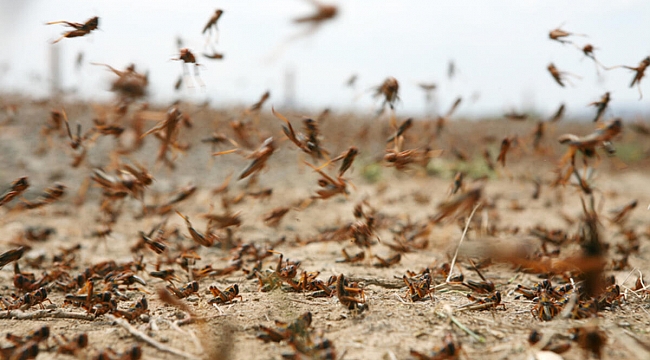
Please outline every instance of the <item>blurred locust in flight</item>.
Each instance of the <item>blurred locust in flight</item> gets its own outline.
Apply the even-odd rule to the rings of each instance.
[[[248,130],[251,130],[259,135],[260,116],[260,112],[265,103],[270,99],[271,94],[268,90],[263,93],[258,101],[245,109],[242,113],[240,120],[234,120],[231,124],[237,136],[244,146],[250,148],[251,146],[248,140]],[[252,123],[243,121],[243,118],[252,117]]]
[[[596,101],[589,104],[589,106],[595,106],[597,109],[597,113],[595,119],[594,117],[594,122],[598,122],[601,118],[607,108],[610,101],[611,100],[609,91],[608,93],[607,91],[602,97],[600,101]]]
[[[97,63],[90,63],[93,65],[104,66],[119,77],[112,83],[111,90],[119,94],[127,103],[134,99],[140,98],[146,95],[146,89],[148,85],[148,74],[140,74],[135,69],[135,65],[131,64],[124,70],[118,70],[107,64]]]
[[[511,146],[511,145],[515,140],[511,137],[507,137],[502,140],[502,141],[499,154],[497,160],[498,164],[499,162],[504,168],[506,165],[506,155]]]
[[[248,112],[254,112],[259,111],[270,97],[271,96],[270,91],[266,91],[260,98],[260,100],[248,108]]]
[[[545,131],[546,126],[544,121],[538,121],[532,133],[533,143],[533,149],[538,152],[542,151],[541,143],[544,137]]]
[[[580,78],[580,76],[576,75],[563,71],[558,70],[553,63],[550,63],[547,67],[548,70],[554,79],[560,86],[564,87],[564,81],[568,81],[568,80],[565,75],[571,75],[577,78]]]
[[[314,13],[307,15],[295,18],[291,21],[295,24],[306,24],[307,28],[293,35],[287,39],[274,50],[268,57],[268,61],[274,61],[286,48],[290,43],[299,39],[315,34],[323,24],[332,20],[338,15],[338,8],[333,5],[327,5],[315,0],[308,0],[309,3],[313,4],[316,9]]]
[[[60,183],[56,183],[50,187],[45,189],[41,195],[36,199],[32,201],[24,199],[22,199],[22,202],[17,205],[12,211],[19,211],[29,209],[34,209],[39,208],[52,203],[60,199],[65,193],[66,186]]]
[[[183,146],[177,141],[180,124],[183,122],[183,114],[179,111],[177,107],[172,107],[167,113],[165,117],[161,120],[152,128],[139,137],[143,138],[150,134],[154,134],[161,142],[157,157],[157,161],[162,161],[172,168],[172,162],[167,158],[167,154],[170,149],[180,151],[184,150]]]
[[[348,193],[347,186],[348,180],[339,175],[336,179],[331,177],[324,172],[318,168],[307,162],[303,162],[310,167],[320,175],[321,179],[318,180],[318,185],[322,188],[316,191],[317,195],[313,195],[310,199],[320,199],[324,200],[332,197],[338,194],[341,194],[347,197]]]
[[[567,151],[560,161],[560,170],[568,162],[570,162],[569,168],[562,174],[561,170],[559,174],[558,183],[565,183],[574,171],[575,167],[575,157],[578,152],[583,153],[583,163],[587,168],[587,159],[598,155],[595,150],[599,146],[611,148],[611,140],[622,131],[622,120],[617,118],[605,124],[592,133],[583,137],[572,134],[564,134],[557,139],[561,144],[565,144],[569,147]]]
[[[258,149],[246,156],[247,159],[252,159],[252,161],[247,168],[244,169],[238,178],[240,180],[257,173],[266,167],[266,163],[275,150],[275,146],[273,138],[269,137],[262,143]],[[241,149],[238,148],[214,153],[213,152],[213,156],[218,156],[240,151]]]
[[[597,73],[600,74],[599,70],[599,66],[606,70],[606,67],[599,62],[596,58],[594,54],[594,50],[598,49],[591,45],[592,44],[587,44],[582,47],[579,46],[574,44],[585,56],[593,60],[596,66]]]
[[[404,150],[402,150],[404,141],[404,134],[408,129],[412,127],[412,119],[409,118],[403,122],[400,126],[396,126],[395,134],[389,138],[388,143],[393,142],[393,146],[386,149],[384,159],[386,166],[393,167],[400,171],[406,170],[410,164],[415,164],[422,167],[426,167],[430,159],[441,155],[443,150],[434,150],[428,145],[423,148],[419,148]]]
[[[398,92],[399,88],[399,84],[397,80],[393,77],[388,77],[381,85],[376,87],[374,96],[375,98],[383,96],[384,98],[381,109],[383,111],[384,105],[388,104],[392,110],[394,107],[394,103],[399,100]]]
[[[549,38],[552,40],[557,41],[563,44],[568,43],[572,43],[571,41],[562,39],[571,36],[587,36],[584,34],[580,34],[568,32],[564,30],[560,29],[560,27],[559,27],[555,29],[554,29],[549,32]]]
[[[191,223],[189,218],[176,210],[176,213],[185,221],[188,231],[195,242],[201,245],[206,247],[210,247],[218,240],[218,236],[214,234],[209,232],[204,234],[194,228]]]
[[[53,44],[57,43],[64,38],[68,38],[79,37],[84,36],[88,34],[92,31],[98,29],[99,17],[93,17],[88,20],[84,23],[76,23],[65,21],[59,21],[49,22],[45,25],[60,24],[64,24],[71,27],[75,29],[64,33],[61,37],[54,41],[53,40]]]
[[[630,84],[630,88],[636,84],[640,95],[640,100],[643,97],[640,86],[640,82],[644,76],[646,68],[650,65],[650,55],[641,61],[637,67],[621,65],[608,68],[606,69],[609,70],[616,68],[622,67],[636,72],[635,76]]]
[[[351,146],[348,150],[342,153],[338,156],[328,161],[319,167],[314,170],[320,170],[326,167],[331,164],[340,160],[343,160],[338,172],[338,176],[340,179],[343,175],[351,166],[359,152],[358,148]]]
[[[565,104],[561,104],[560,106],[554,114],[548,121],[552,123],[560,121],[564,115],[565,111]]]
[[[284,122],[287,126],[282,126],[283,131],[287,138],[292,142],[300,149],[307,154],[308,154],[314,159],[321,159],[328,154],[328,151],[322,148],[320,142],[318,125],[317,121],[309,118],[304,120],[305,127],[307,134],[296,133],[288,119],[283,115],[276,111],[272,108],[273,115]]]
[[[448,200],[441,203],[437,206],[438,213],[429,219],[431,223],[435,224],[452,215],[465,215],[470,213],[474,207],[478,204],[482,197],[483,183],[479,183],[468,190],[466,192],[457,194]]]
[[[217,23],[223,14],[223,10],[217,9],[202,30],[202,35],[208,33],[208,36],[206,38],[206,45],[210,41],[213,28],[216,35],[215,42],[218,42],[220,32]],[[223,59],[223,54],[215,52],[213,48],[213,54],[209,54],[205,53],[203,54],[206,58],[213,59]],[[179,48],[183,47],[179,45]]]
[[[436,121],[436,132],[434,136],[439,137],[444,129],[446,124],[447,123],[462,101],[462,97],[458,97],[454,102],[451,107],[446,114],[442,116],[438,116],[437,120]]]
[[[223,13],[223,10],[219,9],[218,8],[215,12],[204,27],[202,33],[203,34],[204,34],[213,28],[214,28],[214,30],[218,32],[218,28],[217,23]]]
[[[343,160],[339,169],[338,176],[341,177],[351,166],[359,152],[358,148],[351,146],[347,151],[335,158],[330,160],[330,162],[334,162],[339,160]]]
[[[203,53],[203,56],[209,59],[218,60],[220,60],[224,58],[224,54],[222,53],[213,52],[213,54]]]
[[[387,140],[387,144],[391,142],[397,138],[403,135],[405,131],[411,128],[413,123],[413,118],[409,118],[406,120],[397,128],[396,133]]]
[[[625,67],[636,72],[635,77],[634,76],[632,83],[631,81],[630,87],[634,86],[636,83],[639,88],[639,91],[642,97],[642,95],[640,89],[640,82],[643,77],[644,77],[644,73],[646,69],[650,64],[650,57],[646,57],[646,58],[642,60],[638,67]]]
[[[333,5],[326,5],[314,0],[309,1],[316,7],[316,12],[312,14],[300,17],[294,19],[294,23],[309,23],[315,26],[320,24],[325,21],[332,19],[337,15],[338,11],[337,7]]]
[[[2,206],[21,194],[30,186],[27,176],[16,179],[12,184],[10,188],[6,191],[0,195],[0,206]]]
[[[199,70],[199,66],[202,66],[197,61],[195,55],[187,48],[180,48],[179,58],[172,58],[172,60],[179,61],[179,60],[183,62],[183,73],[184,77],[189,77],[189,72],[187,64],[194,64],[194,77],[197,83],[202,87],[206,86],[200,78]],[[188,82],[188,87],[190,87],[191,82]]]

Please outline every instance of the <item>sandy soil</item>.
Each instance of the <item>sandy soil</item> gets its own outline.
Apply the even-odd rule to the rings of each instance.
[[[223,197],[232,200],[241,194],[271,187],[274,194],[266,200],[246,196],[239,203],[230,205],[231,212],[240,212],[241,226],[231,228],[233,242],[272,247],[277,252],[264,260],[263,269],[275,267],[279,254],[300,262],[299,271],[319,272],[321,281],[343,273],[363,287],[369,309],[360,313],[343,307],[336,297],[316,297],[289,290],[287,286],[262,293],[259,282],[239,270],[224,276],[211,276],[199,279],[199,293],[182,300],[199,320],[190,324],[177,323],[189,313],[161,301],[156,291],[167,283],[149,275],[160,256],[147,249],[139,250],[147,269],[136,274],[147,283],[120,290],[129,298],[119,302],[119,309],[127,309],[144,295],[148,301],[148,313],[130,322],[130,326],[163,345],[183,352],[192,358],[253,359],[278,359],[293,350],[287,341],[266,343],[258,338],[260,325],[275,328],[274,320],[290,322],[309,310],[313,317],[310,333],[330,340],[339,359],[407,359],[411,349],[426,353],[441,345],[448,332],[462,348],[460,359],[504,359],[551,358],[527,341],[532,328],[573,346],[561,356],[571,360],[590,356],[569,338],[571,328],[595,325],[606,335],[602,358],[650,358],[650,320],[647,293],[632,290],[640,273],[650,275],[648,236],[648,139],[627,129],[613,143],[619,148],[619,157],[590,160],[598,170],[593,182],[602,238],[609,245],[604,274],[614,275],[625,297],[590,319],[539,321],[530,312],[537,305],[514,292],[518,284],[530,287],[541,280],[537,275],[515,270],[511,264],[497,263],[482,269],[482,274],[496,285],[506,310],[464,310],[458,307],[470,303],[467,287],[444,283],[444,276],[434,275],[435,293],[424,301],[410,302],[402,276],[411,271],[418,273],[450,261],[459,243],[468,212],[449,217],[434,225],[429,219],[438,212],[437,205],[447,200],[456,170],[466,171],[465,188],[471,188],[473,179],[487,175],[481,198],[485,206],[474,215],[454,272],[462,271],[466,279],[481,280],[469,267],[468,257],[496,244],[504,252],[520,243],[541,244],[529,231],[536,226],[562,230],[573,236],[579,229],[581,191],[577,186],[550,187],[563,148],[554,140],[564,131],[584,135],[593,131],[593,124],[549,123],[541,154],[532,150],[530,137],[535,123],[492,120],[479,123],[452,122],[439,139],[434,139],[432,121],[417,122],[406,136],[405,148],[427,144],[446,153],[430,162],[426,169],[415,166],[402,173],[381,163],[390,129],[387,119],[331,113],[321,124],[324,146],[335,156],[354,144],[361,152],[347,175],[349,194],[307,204],[305,200],[316,193],[318,175],[302,163],[309,158],[283,137],[279,121],[265,108],[259,118],[250,115],[242,120],[260,124],[250,138],[255,148],[266,136],[274,136],[278,148],[254,184],[234,180],[250,161],[234,153],[213,158],[211,145],[199,142],[213,131],[235,136],[228,123],[242,116],[236,109],[214,110],[181,103],[180,109],[192,117],[193,127],[180,129],[180,139],[192,146],[174,159],[175,170],[155,161],[159,142],[149,135],[141,149],[122,156],[122,162],[139,161],[156,179],[144,192],[144,205],[159,204],[181,187],[195,184],[197,192],[173,208],[188,216],[197,230],[205,231],[207,223],[202,214],[224,212]],[[32,200],[56,181],[68,186],[61,200],[38,209],[18,211],[19,198],[0,208],[1,250],[5,251],[22,244],[31,247],[18,262],[23,272],[32,272],[38,278],[52,267],[52,256],[78,243],[81,247],[67,271],[72,277],[100,261],[130,262],[137,256],[130,250],[139,240],[139,231],[146,232],[165,219],[170,257],[194,244],[182,219],[174,213],[142,216],[142,202],[130,197],[121,201],[121,211],[108,236],[101,238],[92,235],[101,225],[101,189],[93,183],[81,203],[77,193],[94,168],[111,169],[111,150],[134,141],[129,125],[134,109],[121,122],[128,129],[119,140],[104,135],[88,146],[88,156],[78,168],[72,168],[69,140],[55,133],[49,140],[38,131],[46,124],[50,111],[62,105],[51,102],[37,104],[24,99],[15,99],[19,106],[16,115],[0,114],[0,186],[4,190],[19,176],[27,176],[31,185],[21,197]],[[15,319],[41,311],[38,306],[0,318],[4,332],[22,336],[46,324],[52,337],[88,334],[89,345],[75,356],[89,359],[109,347],[120,353],[140,344],[144,359],[174,359],[180,356],[154,348],[105,315],[84,319],[52,318],[54,312],[85,314],[85,310],[64,304],[66,293],[50,282],[45,314],[40,319]],[[377,243],[361,249],[347,238],[338,241],[305,243],[319,239],[324,231],[354,222],[354,207],[365,200],[364,211],[375,215]],[[427,248],[401,254],[401,262],[386,268],[375,267],[377,255],[385,259],[396,253],[386,245],[395,242],[396,231],[408,223],[427,226]],[[620,259],[614,245],[626,241],[608,211],[636,199],[639,203],[623,227],[638,234],[640,246],[621,270],[612,270],[612,259]],[[210,265],[215,269],[227,267],[233,253],[224,239],[211,247],[198,247],[195,269]],[[521,143],[508,154],[507,165],[490,172],[480,153],[487,147],[495,158],[504,134],[519,135]],[[78,122],[86,132],[98,110],[89,104],[65,104],[72,125]],[[237,283],[241,300],[213,307],[208,287],[215,284],[220,290]],[[12,264],[0,270],[0,294],[7,300],[16,291]],[[56,232],[45,241],[30,241],[20,237],[29,226],[53,227]],[[263,216],[281,205],[291,209],[276,228],[265,225]],[[60,358],[55,341],[49,340],[50,349],[42,342],[38,359]],[[366,259],[357,264],[339,263],[344,248],[352,255],[364,250]],[[558,247],[561,259],[581,253],[580,247],[573,241]],[[175,263],[160,268],[176,270],[178,288],[189,282],[188,273]],[[235,174],[227,192],[213,193],[230,174]],[[296,129],[302,131],[301,114],[286,114]],[[466,152],[470,159],[464,163],[453,156],[453,148]],[[539,199],[532,199],[535,178],[542,184]],[[40,269],[28,264],[41,255],[45,255]],[[256,264],[245,256],[242,269],[250,269]],[[226,230],[215,230],[222,240],[227,237]],[[103,279],[96,279],[95,289],[103,287]],[[215,148],[222,151],[233,147],[228,144]],[[150,129],[156,122],[148,121],[144,128]],[[488,236],[485,227],[497,229]],[[336,166],[325,170],[335,175]]]

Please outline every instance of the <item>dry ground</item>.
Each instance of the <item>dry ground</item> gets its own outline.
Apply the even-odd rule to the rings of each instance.
[[[613,141],[619,150],[619,159],[602,156],[594,183],[604,239],[611,244],[608,257],[615,258],[613,245],[625,241],[608,219],[610,210],[637,198],[639,204],[626,224],[640,236],[640,250],[629,257],[629,266],[619,271],[605,270],[615,276],[626,296],[621,305],[601,312],[595,319],[539,321],[532,316],[533,302],[515,298],[517,284],[532,286],[540,278],[514,270],[508,264],[496,264],[482,270],[502,294],[506,310],[486,311],[459,311],[456,307],[469,302],[464,286],[440,286],[432,299],[414,303],[404,299],[407,290],[400,278],[409,270],[417,272],[450,261],[460,238],[465,217],[432,225],[427,249],[403,254],[401,262],[388,268],[376,268],[372,257],[359,264],[336,263],[345,247],[351,254],[360,251],[350,241],[303,244],[298,242],[318,237],[322,230],[354,221],[353,207],[364,199],[387,223],[376,232],[381,241],[367,252],[384,257],[394,254],[385,244],[394,240],[391,230],[408,222],[423,223],[437,211],[435,206],[447,198],[453,175],[459,169],[467,172],[467,179],[488,175],[482,198],[491,208],[477,213],[465,240],[467,252],[499,240],[510,244],[532,239],[527,230],[537,225],[576,233],[578,224],[568,225],[562,214],[577,220],[582,214],[579,189],[573,186],[550,188],[554,168],[563,151],[555,139],[564,131],[583,135],[593,131],[593,125],[562,122],[547,127],[544,155],[533,152],[529,141],[535,123],[488,120],[480,123],[452,122],[440,138],[429,143],[434,148],[444,149],[446,154],[430,163],[427,170],[415,168],[403,173],[380,165],[389,128],[387,119],[333,113],[323,122],[324,146],[335,155],[355,144],[362,151],[351,169],[349,195],[316,202],[301,211],[290,211],[276,229],[265,225],[261,216],[276,207],[294,204],[316,193],[318,176],[301,163],[307,158],[281,136],[280,123],[264,108],[260,121],[261,139],[272,134],[280,146],[252,189],[273,187],[273,195],[268,201],[246,198],[232,209],[240,212],[243,224],[233,232],[235,239],[262,245],[287,239],[273,248],[287,258],[301,261],[300,270],[319,271],[321,280],[341,273],[358,280],[365,291],[370,310],[357,315],[342,307],[336,298],[316,298],[282,289],[260,293],[257,279],[248,279],[243,272],[201,279],[199,295],[182,300],[207,322],[178,326],[173,323],[187,314],[160,301],[155,291],[166,283],[149,275],[157,255],[144,250],[147,271],[140,274],[148,284],[125,292],[131,300],[119,304],[125,309],[144,293],[149,301],[149,315],[131,322],[132,326],[169,347],[179,349],[197,358],[276,359],[292,350],[287,344],[264,343],[256,338],[258,325],[273,326],[273,320],[291,321],[308,310],[313,314],[312,327],[334,343],[338,356],[347,359],[408,359],[410,349],[426,352],[439,345],[449,331],[462,346],[465,359],[525,359],[536,353],[526,340],[531,329],[568,336],[570,328],[594,323],[608,335],[603,354],[604,359],[650,358],[650,350],[634,338],[650,344],[650,315],[645,294],[629,290],[640,273],[650,275],[647,212],[649,202],[648,139],[625,128],[622,136]],[[90,236],[98,225],[100,189],[92,186],[83,205],[74,205],[77,190],[95,167],[109,166],[109,153],[117,143],[113,138],[99,138],[82,166],[73,170],[66,139],[57,137],[44,154],[36,151],[45,142],[38,132],[56,103],[36,104],[20,98],[16,116],[0,115],[0,185],[3,189],[19,176],[28,176],[31,186],[24,197],[32,198],[55,181],[67,185],[67,195],[59,202],[39,209],[21,212],[8,212],[16,201],[0,209],[0,249],[5,252],[28,226],[50,226],[57,230],[46,242],[34,242],[20,263],[22,270],[40,275],[45,269],[30,269],[25,260],[45,253],[47,265],[59,248],[82,244],[71,274],[76,275],[95,262],[110,260],[120,263],[134,260],[130,249],[138,240],[138,233],[167,218],[168,228],[178,228],[185,246],[193,245],[182,219],[175,214],[139,218],[141,203],[128,198],[110,236],[103,240]],[[144,163],[156,179],[145,195],[145,204],[160,202],[176,189],[192,183],[198,187],[197,193],[177,206],[200,230],[206,227],[199,214],[222,211],[221,196],[211,193],[230,173],[239,174],[248,161],[235,154],[212,158],[210,145],[198,142],[214,130],[233,136],[227,122],[240,117],[237,109],[218,111],[181,104],[181,110],[191,115],[195,126],[181,129],[181,138],[193,146],[175,159],[175,171],[154,162],[158,142],[149,136],[143,149],[126,157]],[[52,335],[64,334],[70,337],[85,332],[89,337],[89,347],[77,355],[88,359],[108,346],[120,352],[138,343],[145,359],[171,359],[179,356],[160,351],[137,339],[103,315],[93,320],[43,318],[36,320],[1,319],[2,332],[23,335],[40,326],[49,325]],[[519,134],[523,146],[510,152],[506,168],[488,171],[480,154],[485,146],[495,155],[504,134]],[[238,283],[243,300],[216,308],[208,305],[210,284],[223,288]],[[214,247],[197,249],[201,259],[195,267],[211,264],[215,268],[226,267],[230,251]],[[84,130],[92,126],[93,108],[88,104],[67,104],[66,109],[72,123],[80,122]],[[434,128],[424,120],[408,132],[407,147],[422,145]],[[0,270],[0,295],[7,297],[14,291],[12,265]],[[79,308],[63,307],[64,292],[51,290],[48,308],[81,313]],[[459,262],[466,279],[478,280],[461,251]],[[450,154],[452,146],[468,153],[472,160],[462,163]],[[229,193],[232,197],[245,190],[247,182],[232,180]],[[488,237],[480,233],[481,222],[498,227],[496,236]],[[563,357],[567,359],[584,358],[584,354],[575,344]],[[540,198],[532,200],[534,177],[542,182]],[[41,346],[40,359],[64,357]],[[450,323],[449,313],[476,336]],[[577,245],[562,247],[561,255],[575,254]],[[298,129],[302,114],[286,114]],[[173,265],[180,277],[179,287],[188,280],[185,272]],[[264,269],[272,267],[277,256],[265,259]],[[128,131],[122,141],[130,142]],[[438,285],[445,279],[436,275]]]

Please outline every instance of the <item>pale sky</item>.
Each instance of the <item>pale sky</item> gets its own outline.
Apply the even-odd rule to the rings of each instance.
[[[510,110],[535,109],[548,116],[564,101],[570,114],[592,113],[587,104],[600,98],[604,92],[610,91],[612,99],[609,116],[650,115],[650,78],[642,80],[644,99],[640,101],[637,88],[628,88],[634,73],[625,69],[614,69],[597,76],[594,64],[572,45],[563,45],[548,39],[548,31],[561,25],[565,30],[589,35],[572,39],[581,46],[589,42],[596,47],[596,57],[606,66],[621,65],[637,66],[642,59],[650,55],[650,0],[539,1],[497,0],[464,1],[366,0],[331,1],[339,6],[339,17],[326,23],[314,34],[286,43],[288,39],[307,28],[290,23],[293,18],[310,13],[312,6],[305,0],[143,1],[120,1],[56,0],[28,1],[0,0],[0,90],[44,96],[48,93],[50,43],[66,29],[60,25],[44,25],[47,21],[63,20],[82,22],[93,16],[100,16],[100,29],[85,37],[64,39],[60,42],[64,87],[78,89],[78,96],[87,99],[110,99],[109,82],[114,78],[103,67],[93,66],[89,62],[103,62],[120,69],[133,62],[140,71],[149,71],[151,100],[163,104],[179,98],[199,102],[209,99],[213,105],[253,104],[266,89],[271,91],[270,103],[280,106],[285,101],[284,79],[286,72],[294,72],[296,81],[296,104],[316,112],[324,108],[370,111],[381,104],[367,91],[391,75],[399,81],[401,102],[397,107],[398,113],[424,114],[424,94],[416,85],[420,82],[438,83],[438,100],[443,112],[458,95],[465,98],[458,115],[499,115]],[[219,22],[220,35],[214,49],[225,54],[225,60],[215,61],[200,57],[202,79],[207,87],[174,92],[173,85],[182,70],[181,63],[169,60],[177,55],[175,37],[180,36],[194,53],[210,52],[201,30],[216,8],[225,10]],[[560,69],[582,76],[563,88],[557,85],[545,68],[551,61]],[[453,59],[459,72],[451,82],[447,77],[447,63]],[[81,72],[75,72],[74,60],[81,50],[85,55]],[[358,74],[356,91],[342,85],[353,74]]]

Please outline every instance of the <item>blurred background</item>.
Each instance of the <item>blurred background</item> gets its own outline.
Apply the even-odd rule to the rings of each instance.
[[[561,26],[564,30],[588,35],[570,37],[580,47],[590,42],[595,48],[595,57],[606,66],[622,65],[635,66],[650,53],[650,32],[646,21],[650,18],[650,2],[645,0],[593,1],[529,1],[501,0],[467,1],[363,0],[332,2],[339,10],[335,18],[314,29],[308,24],[294,24],[293,19],[313,13],[316,6],[305,0],[191,1],[100,1],[72,0],[24,1],[0,0],[0,93],[21,93],[38,98],[49,96],[53,83],[70,97],[103,102],[112,98],[108,84],[116,77],[104,67],[89,64],[96,61],[121,69],[133,62],[139,72],[149,72],[150,102],[166,104],[177,99],[200,102],[208,100],[214,106],[251,105],[268,89],[271,93],[270,104],[316,111],[328,108],[361,112],[375,111],[382,102],[372,97],[373,89],[391,75],[401,83],[397,114],[423,116],[445,112],[458,95],[464,99],[457,115],[467,117],[501,116],[510,111],[535,113],[548,118],[561,103],[566,103],[568,116],[592,118],[595,110],[587,106],[608,91],[612,99],[607,116],[641,117],[650,115],[650,79],[641,82],[645,97],[640,101],[638,89],[628,87],[635,73],[623,68],[597,72],[595,63],[574,46],[549,40],[549,31]],[[201,79],[206,86],[183,87],[177,92],[173,86],[184,70],[181,62],[170,60],[178,55],[177,38],[197,55]],[[94,16],[100,17],[99,29],[84,37],[66,39],[51,45],[68,27],[44,24],[58,19],[81,23]],[[580,76],[562,89],[545,69],[552,61],[558,69]],[[200,34],[217,7],[225,11],[218,23],[218,39]],[[436,83],[433,99],[427,105],[420,83]],[[198,54],[223,52],[224,60],[210,60]],[[345,85],[352,75],[358,76],[353,86]],[[75,64],[81,55],[81,67]]]

